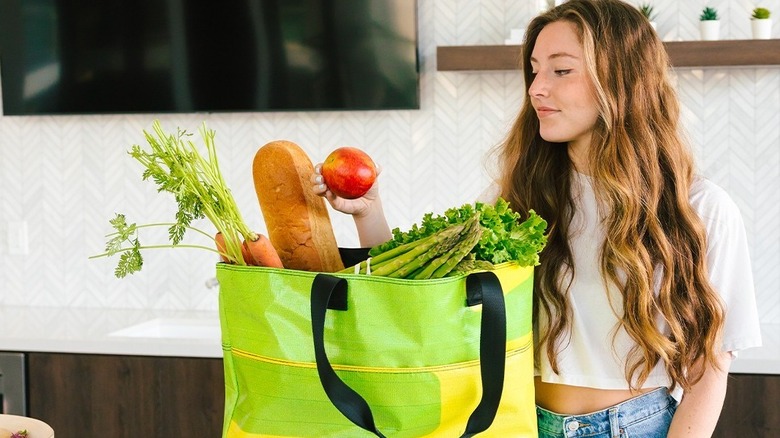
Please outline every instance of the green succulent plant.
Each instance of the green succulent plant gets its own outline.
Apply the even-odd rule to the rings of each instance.
[[[712,21],[717,20],[719,19],[717,11],[717,9],[712,7],[705,7],[702,11],[701,15],[700,16],[700,21]]]
[[[655,17],[654,11],[654,7],[649,3],[642,3],[638,8],[641,13],[649,20],[652,21]]]
[[[757,7],[753,10],[752,14],[752,18],[755,19],[768,19],[770,16],[770,11],[766,8],[761,7]]]

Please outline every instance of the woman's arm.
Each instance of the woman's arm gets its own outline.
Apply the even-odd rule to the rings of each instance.
[[[668,436],[672,438],[683,437],[711,437],[715,428],[722,409],[726,393],[729,366],[732,359],[731,353],[725,352],[718,356],[719,370],[708,365],[700,381],[693,386],[690,390],[685,392],[672,421]]]
[[[368,209],[359,214],[352,214],[354,219],[361,247],[368,248],[381,244],[391,239],[392,235],[384,214],[381,199],[377,196]]]

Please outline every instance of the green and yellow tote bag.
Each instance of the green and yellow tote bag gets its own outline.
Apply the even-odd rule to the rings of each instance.
[[[505,263],[493,271],[432,280],[412,280],[360,275],[334,275],[292,270],[219,264],[216,271],[220,286],[220,317],[224,358],[226,399],[223,437],[238,438],[273,437],[459,437],[463,436],[508,437],[537,437],[534,397],[531,307],[533,269]]]

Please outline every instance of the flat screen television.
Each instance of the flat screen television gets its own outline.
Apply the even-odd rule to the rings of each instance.
[[[419,109],[419,80],[416,0],[61,0],[0,0],[0,73],[3,115],[292,111]]]

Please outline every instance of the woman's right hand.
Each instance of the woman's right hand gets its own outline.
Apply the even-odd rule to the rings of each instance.
[[[378,177],[381,170],[377,165],[377,178],[372,186],[366,194],[359,198],[353,199],[347,199],[337,196],[329,190],[321,174],[322,163],[315,165],[315,171],[311,178],[314,193],[325,198],[334,210],[352,215],[356,226],[360,244],[362,248],[369,248],[392,239],[392,234],[385,218],[380,197],[379,198]]]
[[[329,190],[321,174],[322,163],[318,163],[314,168],[315,171],[310,180],[313,186],[314,193],[325,198],[333,208],[335,210],[358,217],[364,216],[368,214],[373,203],[379,198],[378,187],[378,177],[381,170],[377,165],[377,179],[367,193],[360,198],[350,199],[339,197]]]

